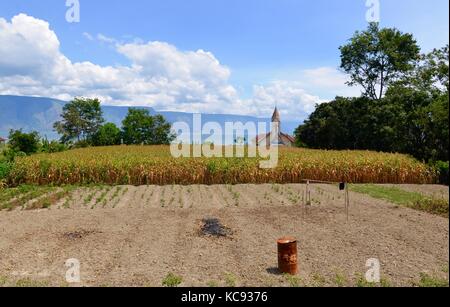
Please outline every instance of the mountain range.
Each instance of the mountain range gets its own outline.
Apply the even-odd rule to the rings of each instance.
[[[55,99],[42,97],[12,96],[0,95],[0,137],[7,137],[11,129],[23,129],[24,132],[37,131],[42,137],[46,137],[51,140],[60,138],[53,128],[53,124],[59,120],[64,106],[67,102]],[[269,123],[271,119],[247,116],[224,114],[202,114],[202,123],[211,122],[216,122],[220,124],[222,128],[225,127],[225,122],[240,122],[244,123],[251,122],[264,122]],[[185,122],[192,128],[193,117],[193,113],[162,111],[157,111],[152,108],[146,107],[135,107],[146,109],[153,115],[159,114],[164,116],[168,122],[172,123],[177,122]],[[121,128],[121,123],[128,111],[128,107],[102,105],[104,119],[108,122],[112,122]],[[291,134],[301,122],[283,122],[282,125],[284,132]]]

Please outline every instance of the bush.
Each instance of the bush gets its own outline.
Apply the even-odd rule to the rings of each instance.
[[[447,185],[449,185],[449,163],[447,160],[446,162],[442,161],[438,161],[433,164],[433,165],[436,170],[438,173],[439,179],[439,183]]]
[[[26,153],[19,151],[14,150],[9,148],[10,149],[7,149],[2,152],[3,156],[3,160],[7,161],[8,162],[14,162],[15,158],[18,157],[23,157],[27,156]]]
[[[447,199],[431,198],[423,198],[425,199],[418,200],[409,206],[412,207],[410,208],[427,212],[449,218],[449,202]]]
[[[23,152],[27,154],[32,154],[38,152],[40,144],[40,140],[38,132],[24,133],[23,134],[22,130],[11,130],[9,136],[9,142],[8,144],[11,149],[16,152]]]
[[[10,172],[12,168],[12,163],[8,161],[0,161],[0,180],[5,179],[7,178],[10,173]]]
[[[77,142],[71,147],[74,149],[87,148],[91,146],[91,145],[90,141],[86,140],[82,140]]]
[[[51,142],[45,139],[43,140],[42,141],[42,146],[40,150],[40,152],[45,153],[51,153],[62,152],[68,150],[68,148],[65,144],[57,142],[58,141],[51,141]]]

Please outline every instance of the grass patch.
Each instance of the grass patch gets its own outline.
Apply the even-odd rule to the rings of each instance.
[[[366,279],[363,275],[358,275],[357,278],[356,283],[356,287],[363,288],[381,287],[384,288],[392,287],[392,286],[389,280],[382,278],[381,278],[379,283],[372,282],[368,282]]]
[[[365,185],[350,185],[350,190],[359,193],[368,195],[374,198],[386,200],[392,203],[414,209],[449,218],[449,203],[447,199],[431,198],[419,193],[406,191],[396,187],[388,187],[371,184],[367,184]]]
[[[32,288],[47,287],[50,285],[47,283],[49,282],[32,280],[28,278],[24,279],[21,279],[16,282],[15,286],[17,287],[28,288]]]
[[[219,287],[219,283],[216,281],[208,281],[206,285],[211,288],[215,288]]]
[[[182,282],[182,277],[176,275],[172,273],[170,273],[163,279],[162,284],[163,286],[168,287],[175,287],[179,286]]]
[[[29,278],[26,278],[13,281],[4,276],[0,276],[0,287],[8,287],[29,288],[36,288],[49,287],[49,282],[47,281],[41,281],[33,280]]]
[[[336,286],[337,287],[343,287],[347,286],[348,282],[347,278],[343,275],[339,273],[336,273],[334,279],[334,283]]]
[[[301,287],[302,285],[302,279],[297,276],[295,276],[288,274],[283,274],[285,280],[286,280],[290,287]]]
[[[449,287],[449,282],[447,279],[443,279],[428,275],[429,274],[421,273],[419,282],[414,283],[413,285],[417,287],[429,288],[440,287]]]
[[[237,278],[234,274],[230,273],[226,273],[228,274],[225,274],[225,283],[227,287],[236,287],[237,283]]]

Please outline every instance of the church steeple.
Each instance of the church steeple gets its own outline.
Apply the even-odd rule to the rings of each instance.
[[[272,122],[281,123],[281,119],[280,114],[277,107],[276,107],[273,114],[272,118]]]

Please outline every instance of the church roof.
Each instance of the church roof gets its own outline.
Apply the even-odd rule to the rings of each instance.
[[[278,137],[278,141],[283,144],[285,144],[285,145],[289,143],[294,144],[295,142],[295,138],[292,136],[291,135],[280,132]],[[267,139],[270,139],[271,135],[271,133],[266,133],[268,134],[263,134],[259,135],[255,138],[255,142],[258,143],[259,143]]]

